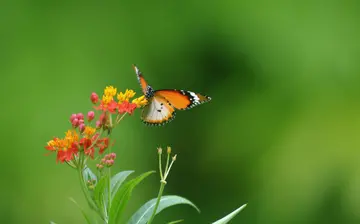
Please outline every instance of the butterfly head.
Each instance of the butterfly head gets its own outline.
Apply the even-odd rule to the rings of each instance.
[[[149,86],[146,86],[146,92],[145,97],[148,99],[154,96],[154,90],[151,86],[147,85]]]

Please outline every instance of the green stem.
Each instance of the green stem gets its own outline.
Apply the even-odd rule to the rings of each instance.
[[[167,160],[165,169],[165,173],[163,174],[166,174],[168,169],[169,163],[170,155],[171,154],[167,153]],[[165,177],[165,179],[166,179],[166,178]]]
[[[162,197],[163,192],[166,182],[163,180],[161,180],[161,183],[157,199],[152,215],[148,222],[148,224],[152,224],[151,223],[153,220],[156,214],[157,209],[159,205],[161,197]]]
[[[162,181],[163,179],[162,167],[161,160],[161,153],[157,153],[159,154],[159,165],[160,177]]]
[[[111,201],[111,170],[109,166],[108,171],[108,177],[109,175],[108,180],[108,214],[110,213]]]
[[[116,119],[116,124],[117,124],[124,118],[127,113],[128,112],[124,113],[119,119]]]
[[[174,162],[174,161],[173,159],[167,171],[164,176],[164,179],[165,181],[169,173]]]

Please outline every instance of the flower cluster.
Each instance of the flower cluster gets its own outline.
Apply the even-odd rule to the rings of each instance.
[[[106,155],[105,154],[104,158],[101,159],[99,164],[96,164],[96,166],[98,170],[102,170],[105,167],[111,167],[114,163],[116,158],[116,154],[114,153],[110,153]]]
[[[112,86],[107,86],[100,101],[98,95],[93,92],[90,97],[91,102],[96,105],[93,107],[100,113],[94,124],[91,123],[96,117],[94,111],[89,111],[85,117],[83,113],[75,113],[71,115],[69,120],[71,124],[72,128],[66,132],[64,138],[60,138],[56,137],[46,143],[48,144],[44,147],[51,152],[57,152],[56,162],[65,162],[74,167],[80,167],[83,165],[84,161],[83,157],[94,159],[96,150],[101,155],[110,145],[110,140],[108,136],[112,128],[114,128],[126,114],[132,114],[136,108],[139,108],[147,104],[147,100],[143,95],[130,101],[135,95],[135,91],[126,89],[125,93],[116,91],[118,90]],[[116,156],[113,152],[105,156],[103,160],[99,165],[110,167],[112,165]],[[115,114],[116,118],[111,118]],[[114,99],[115,95],[117,100]],[[109,130],[106,132],[103,130]]]
[[[132,90],[125,89],[127,90],[123,93],[122,91],[117,94],[117,89],[112,86],[107,86],[105,89],[99,106],[95,106],[95,109],[104,111],[105,112],[107,111],[111,113],[116,113],[123,114],[125,113],[132,114],[135,109],[143,106],[148,103],[147,102],[146,98],[143,96],[140,97],[135,99],[130,103],[130,99],[134,97],[136,93]],[[97,95],[93,93],[91,96],[91,101],[95,104],[97,104],[98,100],[98,96]],[[117,103],[114,99],[115,96],[117,96]]]
[[[51,140],[47,143],[46,149],[51,151],[55,151],[57,152],[57,156],[56,160],[61,162],[73,160],[75,154],[76,156],[78,152],[78,143],[79,137],[75,130],[68,130],[65,134],[65,138],[58,138],[56,137]]]

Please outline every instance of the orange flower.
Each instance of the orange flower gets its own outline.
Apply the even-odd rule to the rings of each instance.
[[[130,103],[127,101],[125,101],[120,104],[119,105],[118,109],[120,114],[122,114],[126,112],[126,113],[130,114],[134,113],[133,112],[137,107],[138,106],[134,103]]]
[[[59,161],[63,163],[65,161],[72,161],[74,154],[75,156],[78,152],[78,148],[77,146],[79,137],[78,136],[75,130],[69,130],[65,133],[65,137],[63,139],[55,138],[54,139],[49,141],[45,147],[47,150],[57,152],[57,156],[56,160],[57,162]]]
[[[60,150],[59,149],[57,153],[57,157],[56,161],[58,162],[59,160],[62,164],[65,160],[67,162],[73,160],[75,154],[76,156],[78,152],[78,148],[76,143],[74,143],[68,148],[64,148]]]

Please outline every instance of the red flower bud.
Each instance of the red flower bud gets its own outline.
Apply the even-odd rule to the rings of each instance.
[[[79,125],[79,129],[81,133],[85,130],[85,125],[86,124],[82,123]]]
[[[81,113],[79,113],[76,115],[79,120],[83,120],[84,119],[84,115]]]
[[[83,119],[79,119],[79,124],[84,124],[84,120]]]
[[[89,122],[93,120],[95,115],[94,111],[89,111],[87,115],[87,118]]]
[[[90,97],[92,103],[95,104],[97,103],[99,98],[98,99],[98,95],[94,92],[93,92]]]
[[[77,116],[76,114],[72,114],[70,118],[71,123]]]
[[[97,129],[101,128],[101,123],[98,119],[98,121],[96,121],[96,127]]]
[[[73,127],[77,127],[79,124],[79,120],[76,118],[75,117],[72,121],[72,123]]]

